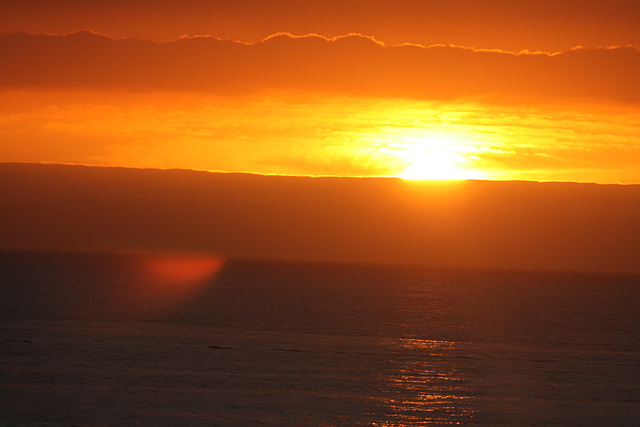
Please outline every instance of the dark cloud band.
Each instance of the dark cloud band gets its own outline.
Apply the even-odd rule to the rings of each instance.
[[[288,34],[278,34],[253,45],[210,37],[183,38],[166,44],[136,39],[114,39],[88,30],[64,35],[14,33],[0,35],[0,87],[65,87],[118,88],[137,91],[172,90],[227,94],[245,94],[263,91],[310,91],[326,94],[427,99],[478,99],[514,102],[527,102],[575,99],[598,99],[623,102],[639,102],[640,94],[636,73],[640,66],[640,51],[635,46],[596,49],[578,49],[557,53],[539,53],[478,50],[454,46],[430,46],[410,45],[386,46],[370,37],[354,35],[329,39],[319,36],[294,37]]]

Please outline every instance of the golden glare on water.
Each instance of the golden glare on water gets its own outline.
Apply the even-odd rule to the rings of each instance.
[[[463,384],[469,380],[463,375],[464,371],[452,355],[464,353],[464,346],[461,342],[438,340],[402,339],[393,343],[405,354],[418,354],[423,356],[409,363],[397,362],[395,372],[387,378],[389,389],[393,391],[384,401],[390,412],[400,425],[425,425],[442,421],[439,415],[444,408],[451,419],[465,419],[474,417],[474,411],[471,405],[474,396],[469,394],[467,389]]]

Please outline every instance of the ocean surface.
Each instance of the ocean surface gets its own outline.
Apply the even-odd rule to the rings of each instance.
[[[640,276],[244,260],[0,251],[0,425],[34,426],[315,425],[369,425],[378,426],[450,424],[475,425],[640,425]]]

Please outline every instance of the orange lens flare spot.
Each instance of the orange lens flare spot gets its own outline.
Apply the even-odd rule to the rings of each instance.
[[[185,284],[199,282],[206,280],[212,277],[217,273],[224,263],[225,259],[220,257],[199,257],[177,256],[160,256],[150,258],[146,260],[146,266],[154,278],[163,282],[179,284]]]
[[[187,302],[196,297],[199,292],[207,288],[213,284],[213,280],[225,262],[225,258],[212,256],[158,256],[147,256],[140,259],[138,280],[134,282],[131,291],[132,299],[131,304],[133,309],[140,312],[155,313]]]

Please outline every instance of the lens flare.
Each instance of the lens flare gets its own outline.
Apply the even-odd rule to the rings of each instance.
[[[186,303],[212,284],[215,277],[225,263],[225,258],[212,256],[159,256],[143,257],[140,270],[140,275],[134,291],[137,296],[136,305],[137,309],[142,312],[147,311],[153,312],[160,311]]]
[[[146,259],[146,266],[153,279],[164,283],[187,287],[191,284],[200,282],[208,279],[214,276],[222,266],[224,262],[224,258],[216,257],[199,257],[177,256],[157,256]]]

